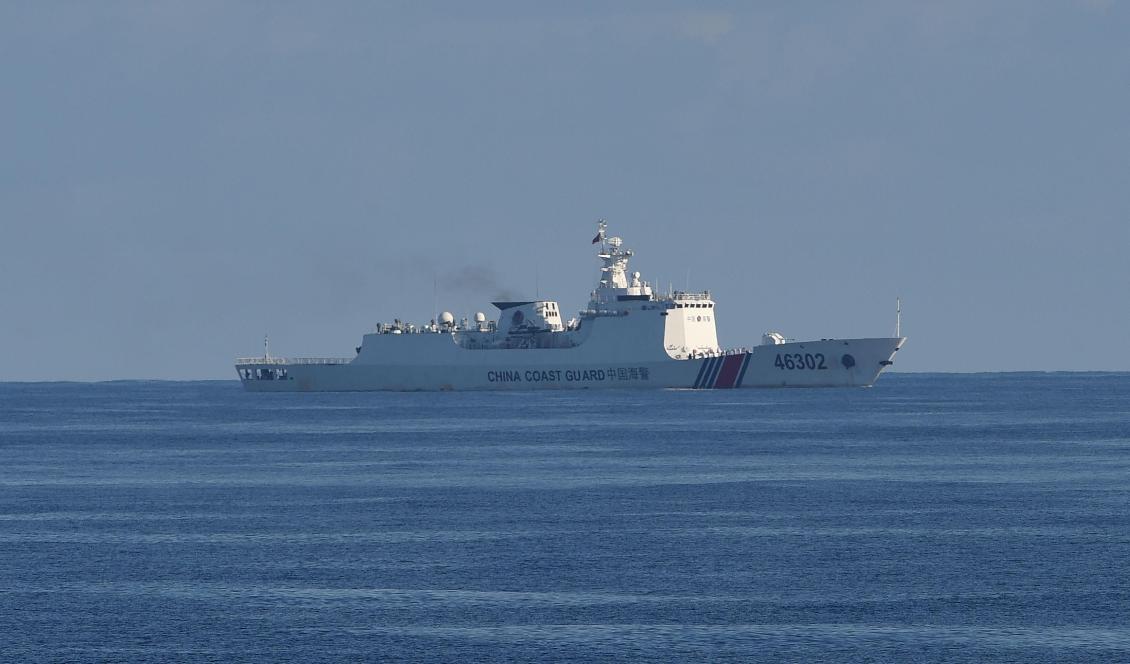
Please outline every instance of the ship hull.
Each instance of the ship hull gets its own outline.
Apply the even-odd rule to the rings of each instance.
[[[869,338],[865,339],[826,340],[759,346],[749,351],[713,357],[686,359],[641,357],[633,361],[615,353],[602,360],[587,359],[584,353],[555,350],[512,350],[436,352],[418,358],[414,352],[403,355],[398,363],[392,356],[376,362],[362,361],[363,357],[337,363],[292,361],[270,359],[239,363],[235,367],[246,390],[262,392],[325,391],[438,391],[565,389],[639,389],[643,388],[716,389],[786,387],[868,387],[889,367],[906,338]]]

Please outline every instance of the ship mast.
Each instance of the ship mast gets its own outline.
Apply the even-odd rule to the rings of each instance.
[[[598,311],[616,303],[618,296],[651,296],[652,292],[651,287],[648,283],[641,281],[639,272],[628,275],[628,260],[635,254],[632,250],[623,248],[623,239],[617,236],[607,237],[607,223],[602,218],[598,223],[598,232],[592,243],[600,242],[600,248],[597,255],[602,261],[601,272],[597,287],[592,293],[590,309]]]

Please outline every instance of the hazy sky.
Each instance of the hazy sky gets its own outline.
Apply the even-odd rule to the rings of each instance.
[[[580,309],[596,280],[598,262],[589,243],[600,216],[638,253],[632,267],[651,279],[712,291],[718,302],[719,336],[725,346],[753,345],[768,328],[799,338],[891,335],[897,295],[909,341],[894,368],[909,371],[1130,369],[1130,9],[1120,1],[775,3],[213,2],[3,2],[0,12],[0,380],[234,377],[233,357],[261,353],[264,332],[277,355],[348,356],[371,325],[397,317],[424,322],[437,306],[468,316],[502,294],[558,299],[566,313]]]

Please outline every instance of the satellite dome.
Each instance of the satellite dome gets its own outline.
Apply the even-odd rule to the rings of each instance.
[[[446,326],[450,326],[454,324],[454,317],[452,313],[447,311],[441,312],[440,320],[441,324]]]
[[[486,315],[482,312],[477,312],[474,317],[474,320],[478,323],[484,323],[486,320]]]

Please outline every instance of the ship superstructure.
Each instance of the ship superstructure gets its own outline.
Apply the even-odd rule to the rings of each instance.
[[[427,324],[415,326],[396,319],[365,334],[353,358],[274,358],[265,350],[263,357],[237,359],[236,369],[246,389],[268,391],[423,390],[658,387],[699,389],[708,388],[814,386],[869,386],[892,361],[905,337],[794,342],[775,332],[766,333],[758,347],[722,349],[717,338],[714,301],[709,292],[658,291],[637,272],[628,272],[632,253],[618,236],[607,236],[607,224],[601,220],[593,244],[599,243],[600,275],[585,310],[565,321],[556,300],[494,301],[498,319],[489,321],[483,313],[457,321],[449,311]]]

